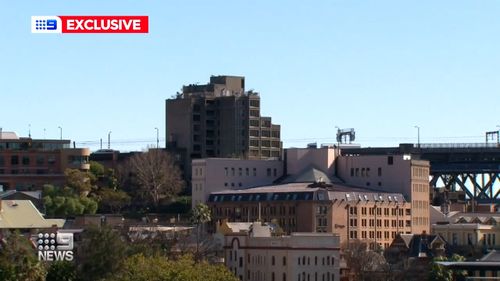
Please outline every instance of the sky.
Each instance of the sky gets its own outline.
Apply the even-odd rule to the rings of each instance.
[[[260,92],[262,116],[271,116],[274,123],[281,124],[284,147],[302,147],[309,143],[335,143],[336,128],[356,128],[356,142],[364,146],[390,146],[417,141],[417,124],[422,143],[485,142],[485,132],[499,129],[500,117],[500,2],[495,0],[354,1],[350,0],[313,1],[275,0],[233,1],[97,0],[75,1],[0,1],[0,127],[5,131],[15,131],[21,136],[27,136],[30,130],[33,138],[59,138],[60,126],[63,130],[63,138],[75,141],[77,145],[98,149],[101,137],[105,143],[111,130],[111,148],[122,150],[140,150],[156,144],[156,127],[164,146],[165,126],[165,101],[187,84],[208,82],[210,75],[237,75],[246,77],[246,88]],[[150,28],[148,34],[31,34],[30,17],[36,15],[148,15]]]

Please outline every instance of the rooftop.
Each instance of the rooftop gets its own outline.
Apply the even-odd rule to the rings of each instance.
[[[405,203],[406,201],[401,193],[389,193],[377,190],[370,190],[362,188],[349,186],[344,184],[336,184],[326,185],[306,183],[286,183],[288,184],[273,185],[237,190],[224,190],[211,193],[209,198],[209,202],[235,201],[287,201],[291,200],[295,201],[312,200],[334,200],[388,202]]]
[[[63,219],[45,219],[41,213],[37,209],[30,200],[1,200],[0,223],[0,229],[26,229],[49,228],[54,226],[63,227],[65,220]]]
[[[7,132],[4,131],[0,132],[0,139],[5,140],[18,140],[19,138],[15,132]]]

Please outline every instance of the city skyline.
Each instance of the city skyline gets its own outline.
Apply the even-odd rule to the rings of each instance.
[[[30,130],[33,138],[59,139],[61,126],[64,139],[71,139],[78,145],[98,149],[101,137],[105,149],[110,130],[111,148],[122,150],[137,150],[156,145],[157,127],[160,132],[160,146],[164,146],[165,120],[164,101],[176,93],[184,85],[196,83],[204,84],[210,75],[245,75],[247,90],[254,89],[262,95],[262,115],[270,116],[282,127],[283,147],[302,147],[311,142],[335,143],[335,127],[356,129],[356,142],[364,146],[391,146],[402,142],[417,143],[417,125],[422,142],[484,142],[486,131],[498,130],[500,123],[495,114],[500,100],[498,70],[500,40],[495,36],[500,26],[500,4],[492,1],[477,3],[458,1],[406,3],[387,1],[360,4],[341,1],[311,4],[298,2],[268,3],[261,1],[249,3],[206,3],[199,1],[180,3],[136,3],[129,1],[70,3],[2,2],[0,12],[4,23],[0,27],[6,43],[0,45],[0,91],[2,95],[0,125],[4,131],[14,131],[20,136],[27,136]],[[75,14],[115,14],[148,15],[150,19],[150,33],[143,35],[48,35],[30,33],[30,17],[34,15],[66,15]]]

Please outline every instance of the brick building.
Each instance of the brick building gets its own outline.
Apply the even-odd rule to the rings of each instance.
[[[70,140],[46,140],[18,137],[15,133],[3,132],[0,135],[0,187],[4,190],[14,189],[23,191],[40,189],[45,184],[53,184],[58,185],[64,183],[64,171],[68,168],[84,170],[88,170],[90,166],[88,161],[90,153],[89,148],[70,148]]]

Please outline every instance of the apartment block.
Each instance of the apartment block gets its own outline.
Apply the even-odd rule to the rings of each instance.
[[[40,189],[45,184],[53,184],[58,185],[63,184],[65,180],[64,171],[68,168],[84,170],[89,170],[90,166],[88,161],[90,153],[89,148],[70,148],[70,140],[46,140],[18,137],[15,133],[9,132],[2,132],[0,135],[0,188],[4,190],[13,189],[24,191]]]
[[[257,186],[270,185],[283,175],[283,162],[280,160],[249,160],[230,158],[207,158],[205,159],[196,159],[192,160],[192,205],[193,207],[200,203],[206,203],[211,192],[229,189],[243,189]]]
[[[204,85],[187,85],[182,88],[182,93],[178,93],[175,98],[166,100],[166,145],[167,149],[179,155],[181,167],[184,172],[186,179],[190,179],[192,159],[216,157],[254,159],[280,159],[282,155],[282,143],[280,139],[280,126],[272,123],[271,117],[260,116],[261,101],[259,93],[245,90],[245,78],[236,76],[212,76],[209,83]]]
[[[418,234],[423,232],[430,233],[429,209],[430,203],[429,176],[430,167],[428,161],[420,160],[413,160],[410,155],[367,155],[363,156],[355,155],[342,155],[336,159],[337,176],[343,180],[346,184],[380,190],[387,192],[398,192],[403,194],[406,200],[411,203],[412,232]]]
[[[307,281],[315,280],[336,281],[340,280],[340,256],[339,252],[340,244],[339,237],[331,233],[293,233],[289,236],[273,236],[270,227],[259,223],[253,223],[250,232],[243,232],[226,234],[224,239],[225,264],[241,281],[259,280],[282,281]]]

